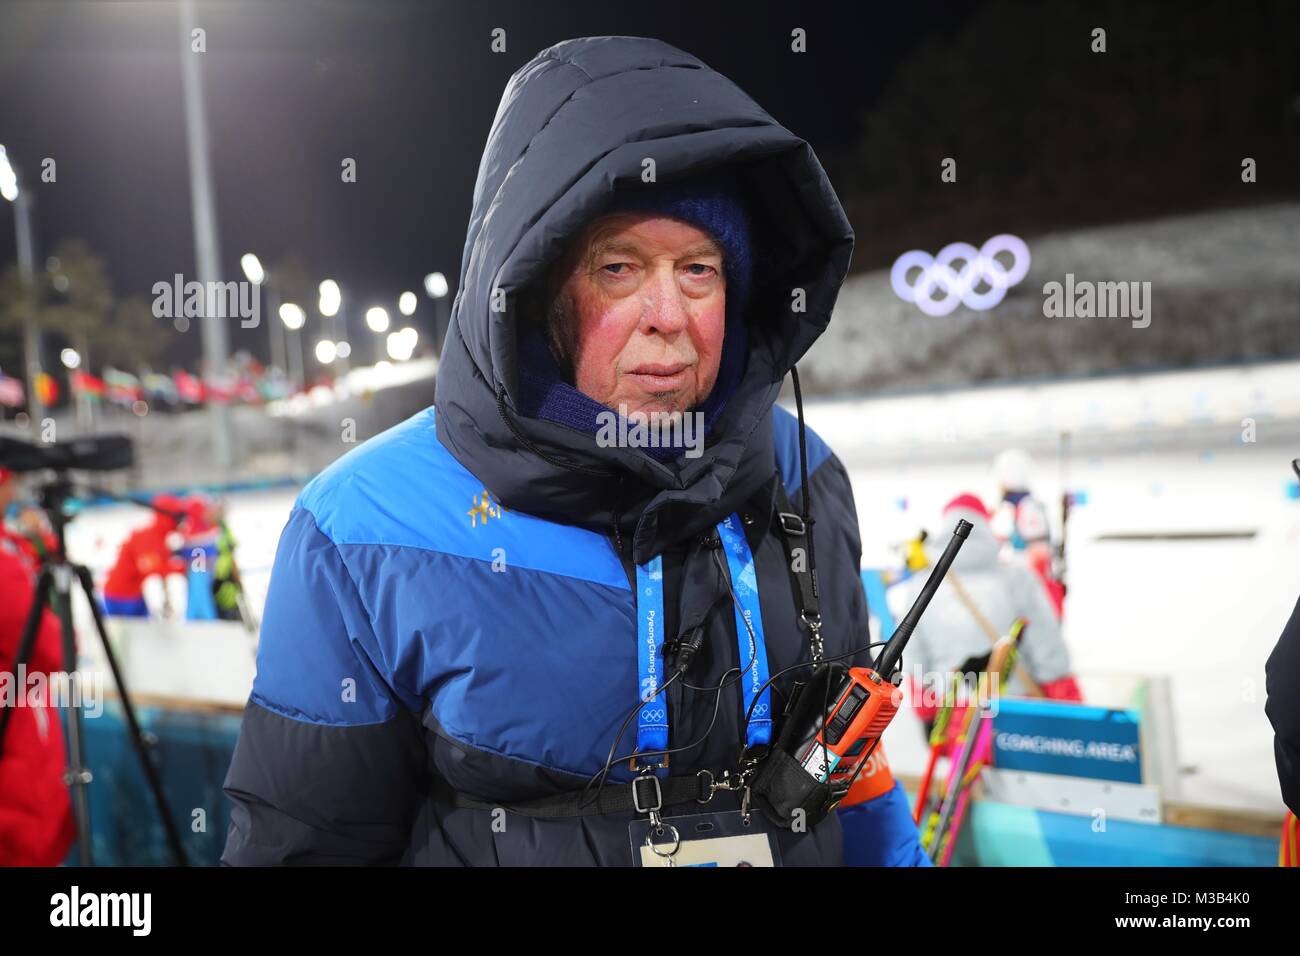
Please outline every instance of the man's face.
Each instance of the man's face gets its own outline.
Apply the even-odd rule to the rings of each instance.
[[[605,406],[625,413],[684,412],[707,398],[717,378],[725,329],[725,283],[721,248],[706,232],[676,219],[645,213],[619,213],[596,220],[578,241],[578,254],[559,291],[569,328],[561,333],[569,348],[577,389]]]
[[[36,534],[43,533],[46,527],[46,522],[43,514],[38,508],[27,507],[20,512],[18,521],[20,529],[27,534]]]

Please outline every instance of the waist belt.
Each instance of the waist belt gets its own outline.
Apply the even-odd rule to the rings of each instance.
[[[602,786],[598,795],[592,791],[574,790],[525,801],[512,802],[479,800],[449,788],[440,780],[436,781],[432,792],[436,798],[460,808],[487,810],[503,809],[510,813],[537,818],[572,818],[634,811],[641,813],[690,802],[709,804],[716,794],[727,789],[717,786],[711,771],[701,771],[694,775],[660,778],[648,773],[631,783]]]

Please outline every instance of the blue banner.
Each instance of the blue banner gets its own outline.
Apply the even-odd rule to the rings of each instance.
[[[994,722],[994,765],[1001,769],[1030,771],[1133,783],[1142,783],[1139,712],[1132,710],[1104,708],[1046,700],[1000,699]]]

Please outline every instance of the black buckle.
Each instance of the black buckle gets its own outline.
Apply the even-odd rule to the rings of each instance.
[[[783,530],[787,535],[796,536],[803,536],[806,532],[806,525],[801,515],[783,512],[778,512],[778,519],[780,520]]]
[[[839,781],[841,782],[831,784],[828,804],[826,810],[827,813],[834,811],[847,796],[850,791],[850,787],[845,785],[847,781]]]
[[[643,773],[635,778],[632,783],[632,793],[635,810],[640,813],[647,813],[659,810],[663,805],[662,789],[659,777],[651,773]],[[654,806],[642,806],[638,785],[648,780],[654,783],[653,793],[654,801]]]

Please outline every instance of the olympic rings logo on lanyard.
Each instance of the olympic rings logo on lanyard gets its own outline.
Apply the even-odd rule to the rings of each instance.
[[[1012,234],[1000,234],[989,239],[978,249],[968,243],[957,242],[947,245],[934,257],[921,250],[911,250],[900,255],[891,268],[890,279],[893,290],[902,301],[915,303],[920,310],[930,316],[947,316],[961,304],[974,311],[987,311],[1003,301],[1007,289],[1019,283],[1028,272],[1031,260],[1027,244]],[[1013,261],[1009,269],[995,258],[1000,253],[1010,254]],[[908,282],[908,276],[919,269],[915,282]],[[942,298],[934,298],[937,290],[943,290]],[[959,269],[953,269],[953,263],[962,263]],[[977,291],[981,284],[987,286],[985,291]]]

